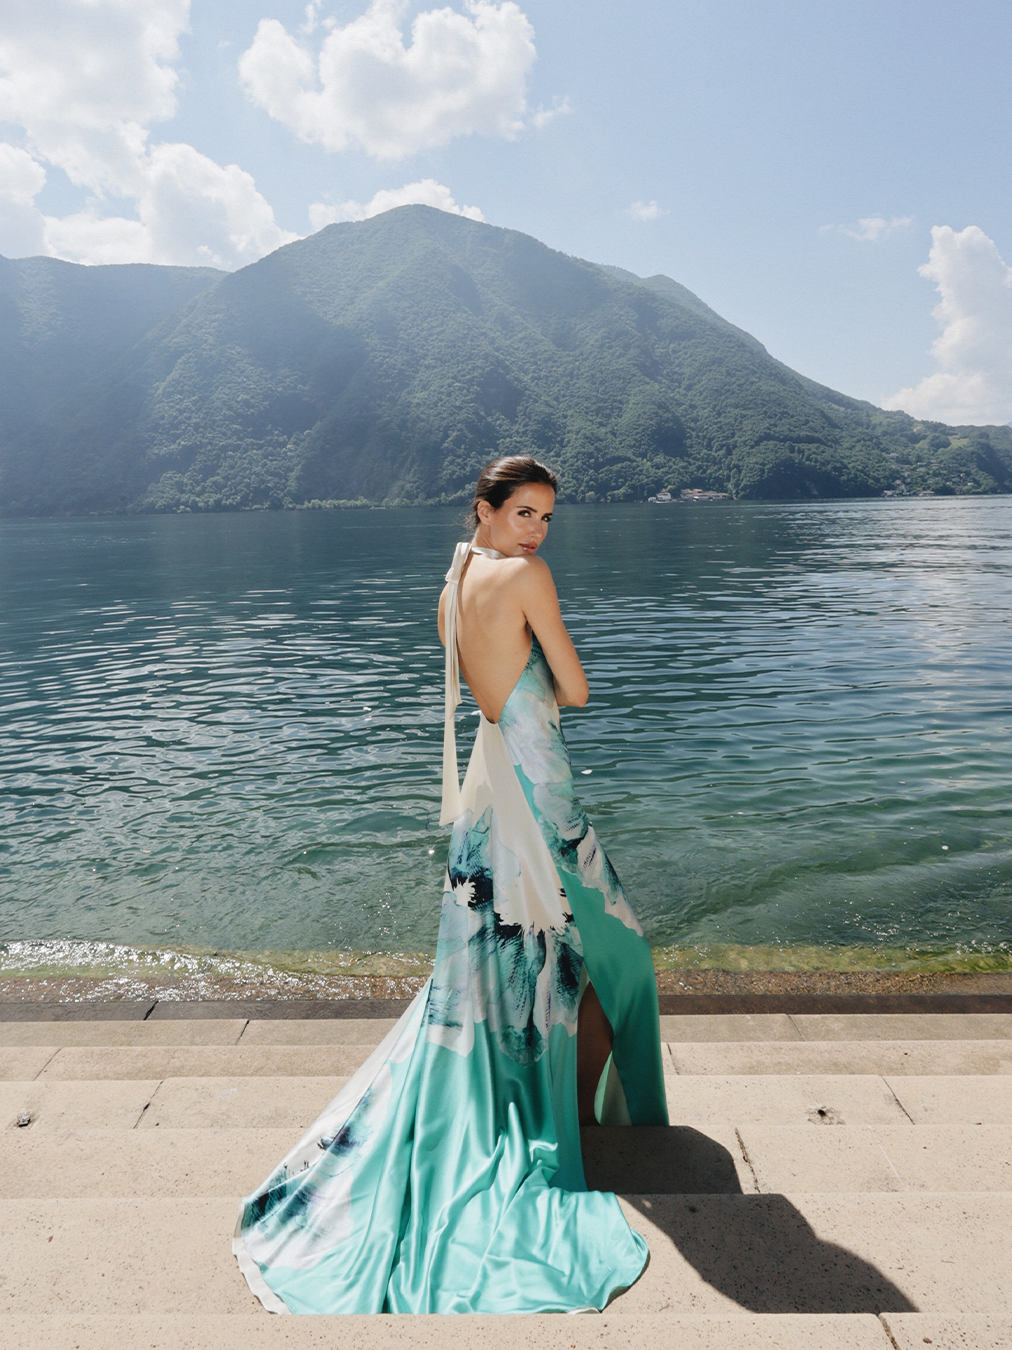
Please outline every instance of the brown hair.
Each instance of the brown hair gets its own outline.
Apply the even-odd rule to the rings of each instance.
[[[521,486],[530,483],[545,484],[558,492],[558,477],[552,470],[531,455],[509,455],[487,464],[479,476],[469,517],[469,523],[476,529],[479,523],[477,510],[479,501],[485,500],[497,511]]]

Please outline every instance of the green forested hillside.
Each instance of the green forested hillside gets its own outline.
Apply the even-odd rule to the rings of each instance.
[[[86,267],[42,257],[13,261],[0,257],[0,436],[4,441],[49,419],[57,409],[87,401],[96,382],[155,325],[224,275],[215,269],[137,265]]]
[[[532,450],[560,469],[567,499],[642,499],[662,488],[706,487],[748,498],[874,495],[903,483],[909,491],[1004,491],[1012,488],[1012,435],[1007,427],[955,429],[919,423],[825,389],[791,371],[672,279],[641,278],[556,253],[527,236],[420,207],[404,207],[365,222],[332,226],[233,274],[178,268],[79,268],[46,260],[0,261],[0,510],[5,514],[122,510],[234,509],[356,502],[431,502],[463,499],[482,464],[497,454]]]

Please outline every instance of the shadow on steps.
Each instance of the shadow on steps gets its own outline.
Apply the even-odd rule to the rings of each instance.
[[[873,1265],[843,1247],[821,1240],[801,1212],[782,1194],[742,1194],[734,1159],[726,1147],[691,1127],[635,1127],[624,1129],[591,1128],[581,1133],[588,1188],[618,1191],[662,1233],[707,1283],[746,1310],[766,1314],[844,1314],[919,1311],[906,1295]]]
[[[587,1189],[610,1191],[626,1194],[740,1194],[742,1190],[733,1157],[724,1146],[700,1131],[686,1126],[642,1126],[638,1127],[589,1127],[580,1132]]]

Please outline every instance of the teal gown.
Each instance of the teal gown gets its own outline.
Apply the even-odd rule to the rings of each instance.
[[[598,1087],[596,1111],[603,1124],[666,1125],[656,986],[649,946],[576,795],[549,666],[537,642],[496,724],[482,716],[462,789],[457,782],[452,713],[459,699],[455,629],[456,588],[470,545],[460,545],[454,560],[447,612],[447,718],[443,814],[453,821],[434,972],[398,1023],[264,1183],[242,1202],[232,1249],[249,1284],[266,1308],[279,1313],[523,1313],[597,1311],[640,1276],[648,1256],[645,1240],[630,1228],[614,1194],[587,1190],[583,1171],[576,1094],[577,1015],[582,990],[592,982],[614,1031],[613,1052]]]

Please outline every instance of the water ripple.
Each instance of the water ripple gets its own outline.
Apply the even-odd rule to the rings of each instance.
[[[445,840],[437,825],[441,726],[441,658],[432,613],[458,527],[450,512],[388,512],[9,522],[0,527],[0,939],[255,951],[427,951],[435,939]],[[1007,783],[1012,741],[1007,675],[1012,655],[1012,507],[1002,498],[832,504],[561,509],[546,550],[592,685],[592,704],[564,717],[584,798],[655,944],[889,947],[925,951],[1012,951],[1012,847]],[[460,742],[466,746],[473,705],[464,704]]]

